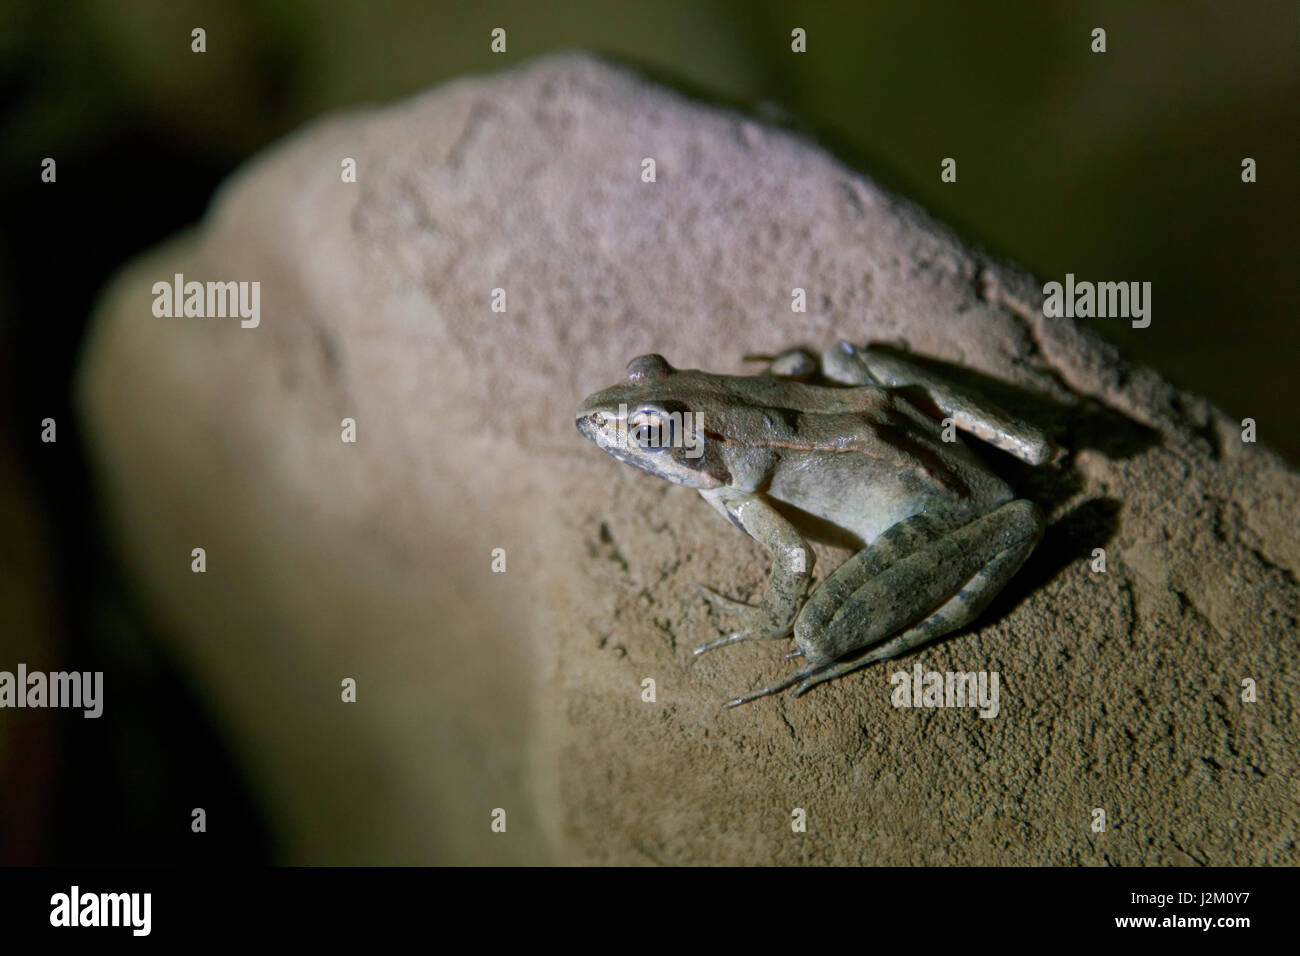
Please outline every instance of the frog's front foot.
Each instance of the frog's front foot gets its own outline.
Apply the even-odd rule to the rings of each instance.
[[[694,657],[721,647],[745,641],[778,639],[790,636],[794,621],[782,621],[761,609],[724,596],[701,585],[696,589],[714,604],[739,615],[741,620],[740,628],[726,637],[707,643],[695,649]]]

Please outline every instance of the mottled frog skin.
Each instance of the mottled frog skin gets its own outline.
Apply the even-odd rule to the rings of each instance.
[[[701,587],[704,597],[739,615],[740,626],[729,636],[697,649],[696,655],[738,641],[792,637],[805,666],[777,684],[727,702],[729,707],[797,685],[793,697],[824,681],[905,652],[971,622],[1019,569],[1042,535],[1041,512],[983,465],[954,433],[959,428],[1037,465],[1052,457],[1052,445],[1038,429],[994,407],[983,397],[949,383],[893,350],[838,343],[818,358],[800,349],[782,354],[759,376],[733,376],[674,369],[659,355],[644,355],[629,363],[627,381],[588,397],[576,414],[577,429],[611,456],[661,478],[696,489],[723,517],[768,548],[774,563],[763,597],[755,608]],[[814,554],[788,517],[792,509],[830,524],[860,549],[805,600]],[[831,384],[806,384],[797,380],[815,376]]]

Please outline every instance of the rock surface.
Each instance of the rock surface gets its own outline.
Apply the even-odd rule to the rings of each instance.
[[[1297,863],[1296,789],[1297,475],[1212,406],[1127,363],[1079,322],[1041,317],[1039,284],[978,252],[806,141],[579,55],[543,59],[515,72],[460,81],[388,108],[323,120],[253,161],[220,192],[204,226],[130,265],[105,294],[81,373],[80,394],[121,549],[245,766],[290,862],[906,863]],[[778,645],[751,643],[692,660],[689,650],[726,626],[692,589],[700,581],[745,598],[760,593],[767,557],[691,492],[616,464],[577,435],[571,414],[585,394],[615,382],[632,356],[657,350],[677,366],[743,373],[742,355],[839,340],[887,340],[998,381],[1071,452],[1058,466],[1032,470],[990,453],[1020,490],[1042,502],[1053,526],[1021,575],[974,627],[901,660],[855,673],[793,701],[780,696],[724,713],[719,702],[785,671]],[[180,271],[189,279],[260,280],[262,322],[153,316],[151,285]],[[923,669],[999,671],[1001,713],[891,707],[891,673]],[[847,553],[818,545],[819,577]],[[339,702],[343,677],[357,679],[357,703]],[[808,290],[808,313],[791,312],[792,288]],[[344,157],[357,159],[358,183],[339,181]],[[206,548],[207,573],[190,572],[192,548]],[[507,833],[490,832],[493,809],[507,810]],[[807,810],[807,833],[791,832],[792,809]],[[345,417],[357,420],[357,443],[339,440]],[[657,182],[641,181],[642,158],[656,159]],[[1242,703],[1244,678],[1258,683],[1258,703]],[[655,678],[657,702],[641,700],[643,678]],[[1106,549],[1106,573],[1091,570],[1094,548]],[[494,548],[505,549],[507,572],[492,573]],[[1106,810],[1106,832],[1093,832],[1094,807]]]

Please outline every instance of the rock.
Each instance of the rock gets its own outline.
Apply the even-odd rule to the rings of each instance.
[[[286,862],[1296,864],[1295,660],[1298,608],[1297,475],[1212,406],[1127,363],[1080,321],[1042,317],[1040,283],[981,254],[808,142],[749,118],[702,104],[585,56],[567,54],[498,75],[459,81],[389,108],[325,119],[256,159],[221,190],[203,226],[128,266],[103,296],[79,389],[122,551],[267,807]],[[692,661],[690,650],[726,625],[693,591],[699,581],[743,597],[760,592],[767,558],[693,493],[614,463],[577,435],[572,412],[585,394],[617,381],[630,357],[656,350],[678,366],[742,373],[745,355],[839,340],[893,342],[964,369],[1051,428],[1070,455],[1059,465],[1036,470],[992,458],[1051,514],[1052,528],[1024,571],[974,627],[900,661],[874,666],[792,700],[777,697],[724,713],[719,702],[784,672],[778,645],[738,645]],[[964,709],[894,709],[890,674],[922,669],[1000,672],[1001,711],[991,720]],[[196,280],[260,280],[262,322],[153,316],[151,285],[179,273]],[[818,545],[818,571],[829,571],[847,552]],[[206,548],[207,573],[191,573],[192,548]],[[808,313],[791,312],[793,288],[807,289]],[[340,182],[344,157],[357,160],[358,182]],[[807,810],[807,833],[791,832],[792,809]],[[357,703],[340,702],[345,677],[357,680]],[[490,830],[495,808],[507,811],[507,833]],[[339,440],[347,417],[357,420],[357,442]],[[642,702],[643,678],[655,678],[657,702]],[[643,158],[656,160],[656,182],[641,181]],[[1258,702],[1242,703],[1244,679],[1256,681]],[[1106,549],[1106,573],[1091,570],[1094,548]],[[491,571],[495,548],[505,549],[506,573]],[[1093,832],[1094,807],[1106,810],[1106,832]],[[505,289],[506,312],[492,311],[493,289]]]

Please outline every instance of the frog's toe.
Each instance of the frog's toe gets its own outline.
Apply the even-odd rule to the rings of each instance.
[[[827,674],[825,675],[815,675],[804,680],[793,690],[790,696],[793,698],[798,698],[811,689],[819,684],[832,679],[835,675]]]
[[[737,632],[718,640],[707,643],[696,648],[693,652],[693,656],[698,656],[721,647],[746,640],[750,636],[743,632]]]
[[[917,629],[911,629],[901,637],[882,645],[855,659],[844,661],[831,661],[813,668],[808,668],[800,675],[803,679],[791,694],[791,698],[797,698],[819,684],[832,680],[868,666],[873,663],[893,657],[902,652],[899,648],[907,645],[899,643],[910,638]]]
[[[695,589],[698,594],[720,609],[734,613],[742,613],[754,610],[755,606],[726,596],[707,586],[698,583]]]
[[[732,644],[747,641],[774,640],[789,637],[791,625],[782,623],[752,608],[744,607],[746,621],[740,629],[721,639],[702,645],[694,651],[694,655],[698,656],[708,651]]]
[[[761,690],[735,698],[723,704],[723,709],[730,709],[745,703],[778,693],[796,683],[804,682],[810,686],[824,678],[814,678],[820,672],[826,669],[829,665],[818,665],[814,667],[805,667],[786,678]],[[793,696],[798,696],[801,690],[797,690]]]

